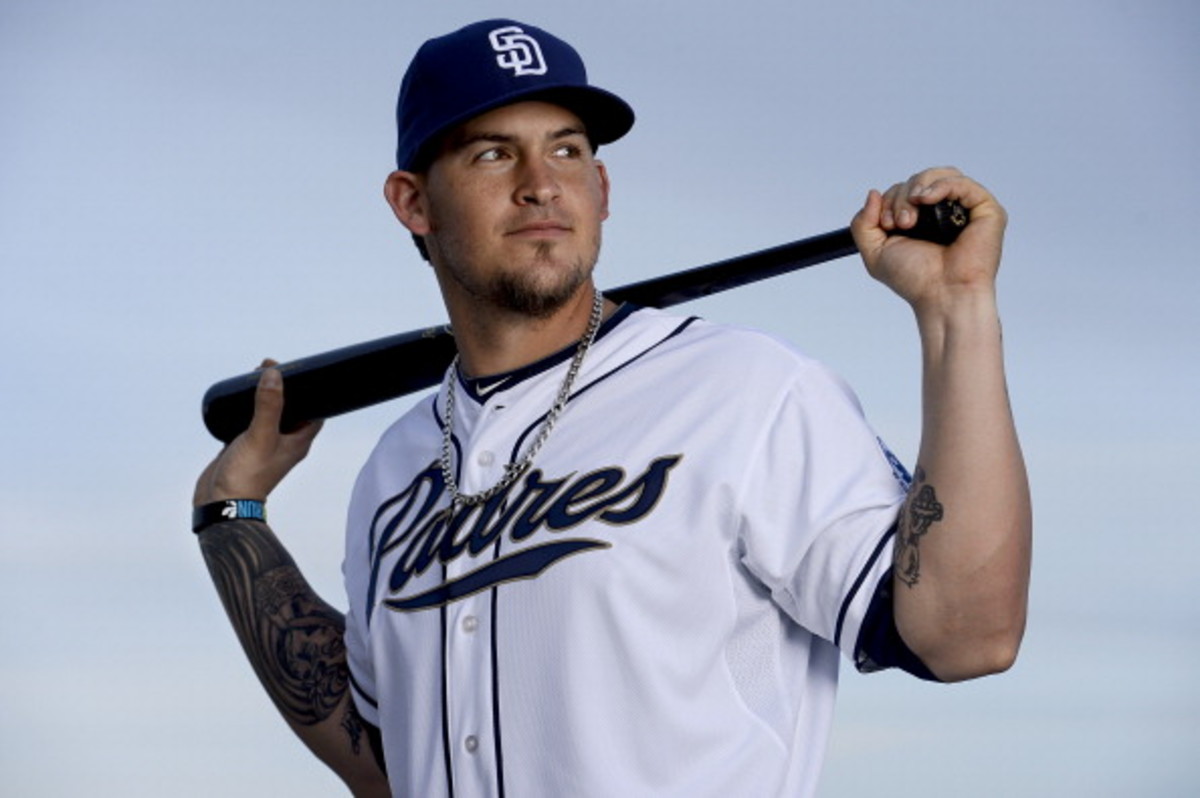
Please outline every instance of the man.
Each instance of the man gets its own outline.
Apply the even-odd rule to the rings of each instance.
[[[923,436],[913,480],[870,430],[851,392],[826,369],[773,337],[606,302],[592,280],[608,206],[609,178],[594,149],[627,133],[634,117],[624,101],[589,84],[575,50],[541,29],[508,20],[489,20],[425,43],[400,88],[398,168],[386,181],[386,199],[429,259],[451,319],[460,356],[441,387],[387,431],[360,475],[350,507],[344,568],[350,608],[345,618],[315,596],[263,519],[259,504],[306,453],[320,425],[283,435],[277,429],[284,397],[277,370],[264,370],[252,424],[201,475],[195,497],[200,544],[232,621],[263,684],[296,733],[360,795],[479,796],[788,796],[813,794],[831,719],[840,652],[865,671],[897,665],[923,678],[952,681],[1005,670],[1015,657],[1024,626],[1031,536],[1028,488],[1006,395],[995,289],[1006,212],[987,191],[952,168],[929,169],[868,198],[851,225],[869,272],[913,306],[923,347]],[[913,225],[916,207],[950,197],[969,207],[972,222],[948,248],[891,235]]]

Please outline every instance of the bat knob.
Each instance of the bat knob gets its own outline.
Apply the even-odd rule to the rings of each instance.
[[[919,206],[917,222],[912,228],[905,230],[896,230],[891,234],[898,234],[910,238],[946,245],[952,244],[969,222],[970,212],[956,200],[944,200],[933,205]]]

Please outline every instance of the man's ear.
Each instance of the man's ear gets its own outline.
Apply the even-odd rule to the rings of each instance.
[[[414,235],[423,236],[429,233],[431,229],[428,211],[425,201],[423,177],[415,173],[403,171],[394,171],[387,178],[384,188],[384,195],[397,219]]]

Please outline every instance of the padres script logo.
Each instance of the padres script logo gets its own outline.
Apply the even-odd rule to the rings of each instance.
[[[524,32],[522,28],[515,26],[507,26],[491,31],[488,35],[492,48],[498,53],[496,60],[500,67],[513,70],[515,76],[546,74],[547,68],[540,46],[534,38]]]
[[[632,524],[649,514],[664,494],[670,471],[682,460],[682,454],[657,458],[631,480],[621,468],[611,467],[550,480],[538,469],[481,505],[461,508],[452,515],[446,507],[437,508],[445,490],[439,463],[431,463],[406,489],[377,510],[371,531],[371,576],[368,596],[375,596],[383,558],[399,550],[388,580],[386,606],[397,611],[410,611],[439,607],[507,581],[532,578],[564,558],[580,552],[610,547],[610,543],[586,538],[570,538],[534,544],[507,553],[466,574],[414,595],[400,596],[412,578],[423,574],[436,563],[448,564],[463,556],[476,557],[506,535],[511,544],[519,544],[541,530],[559,533],[593,519],[614,526]]]

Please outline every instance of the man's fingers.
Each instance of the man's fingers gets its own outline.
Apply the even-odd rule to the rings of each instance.
[[[279,434],[279,426],[282,415],[284,400],[282,375],[273,365],[263,369],[256,389],[254,414],[247,432],[249,436],[264,441]]]
[[[883,196],[877,191],[871,188],[863,206],[853,218],[850,227],[859,250],[865,254],[877,251],[886,239],[886,235],[882,215],[885,202]]]
[[[262,371],[255,393],[255,411],[246,434],[258,445],[275,448],[280,446],[304,456],[315,437],[323,426],[323,420],[308,421],[296,428],[282,431],[281,424],[285,400],[284,383],[281,371],[277,368],[278,362],[271,359],[265,359],[260,367]]]
[[[908,180],[893,185],[884,193],[883,228],[888,231],[909,229],[917,223],[917,206],[934,204],[948,197],[960,198],[954,194],[955,181],[963,178],[961,171],[951,165],[927,169],[912,175]]]
[[[320,431],[323,425],[323,420],[307,421],[297,429],[284,435],[296,447],[296,451],[301,458],[306,456],[315,438]]]
[[[985,186],[955,170],[939,169],[916,175],[910,182],[906,195],[907,203],[914,205],[932,205],[947,199],[955,200],[970,212],[970,222],[960,238],[970,240],[982,236],[991,237],[1002,234],[1007,222],[1007,213]]]

